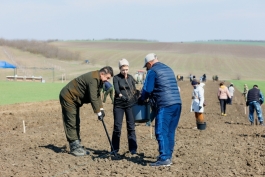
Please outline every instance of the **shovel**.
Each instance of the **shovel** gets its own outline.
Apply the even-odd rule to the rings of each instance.
[[[110,151],[111,155],[113,153],[115,157],[117,156],[116,151],[114,149],[111,141],[108,133],[104,122],[104,119],[102,119],[102,123],[104,128],[109,141],[111,148],[112,149],[114,150],[111,152]]]

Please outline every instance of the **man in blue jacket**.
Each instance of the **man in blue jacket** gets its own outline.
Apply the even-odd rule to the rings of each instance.
[[[175,139],[175,132],[178,125],[182,107],[182,103],[179,91],[178,86],[174,73],[172,69],[166,65],[158,61],[156,54],[150,52],[145,58],[144,67],[146,67],[148,71],[146,77],[141,96],[138,101],[139,104],[141,104],[148,98],[153,99],[156,104],[157,110],[155,125],[155,133],[159,146],[159,155],[157,160],[155,163],[151,163],[150,166],[170,166],[172,163],[172,154],[174,149]]]
[[[254,111],[256,110],[258,117],[258,119],[260,123],[260,125],[263,125],[263,119],[261,105],[262,103],[263,105],[264,99],[262,92],[258,89],[258,85],[254,85],[253,88],[248,91],[246,105],[249,106],[249,120],[252,126],[253,124],[254,126]]]

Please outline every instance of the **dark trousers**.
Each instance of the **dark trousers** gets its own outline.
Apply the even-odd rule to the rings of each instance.
[[[71,101],[67,101],[63,98],[60,95],[60,102],[62,110],[63,123],[66,137],[69,142],[80,139],[80,115],[79,117],[80,108]]]
[[[232,105],[232,101],[233,97],[232,95],[230,99],[228,97],[227,101],[227,105],[228,104]]]
[[[226,109],[227,99],[219,99],[220,103],[221,110],[222,111],[220,112],[225,114],[226,113]]]
[[[137,150],[137,144],[135,130],[135,124],[133,115],[131,107],[123,108],[114,107],[113,109],[114,119],[114,125],[112,137],[112,143],[114,150],[119,151],[120,147],[120,138],[121,134],[122,124],[124,114],[124,112],[126,117],[127,135],[129,147],[129,151],[136,150]],[[112,150],[113,152],[113,149]]]

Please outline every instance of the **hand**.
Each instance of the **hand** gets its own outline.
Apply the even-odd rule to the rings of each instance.
[[[138,105],[144,105],[144,100],[143,100],[140,98],[142,97],[138,98]]]
[[[128,102],[128,98],[127,98],[124,96],[122,96],[121,99],[126,102]]]
[[[247,106],[249,106],[249,102],[247,100],[246,105]]]
[[[199,106],[199,111],[202,107],[203,106]]]
[[[105,113],[104,110],[101,110],[102,116],[105,117]]]

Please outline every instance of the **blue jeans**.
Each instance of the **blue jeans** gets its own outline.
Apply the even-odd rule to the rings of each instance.
[[[256,109],[256,111],[258,118],[259,122],[263,122],[262,110],[259,102],[255,101],[253,101],[249,103],[249,120],[250,122],[254,122],[254,112]]]
[[[178,125],[179,120],[181,112],[182,106],[181,104],[175,104],[170,106],[158,109],[158,113],[156,119],[155,126],[155,130],[156,138],[158,142],[159,146],[159,151],[160,155],[159,156],[159,160],[164,161],[168,159],[172,158],[172,154],[174,149],[175,141],[175,132]]]

